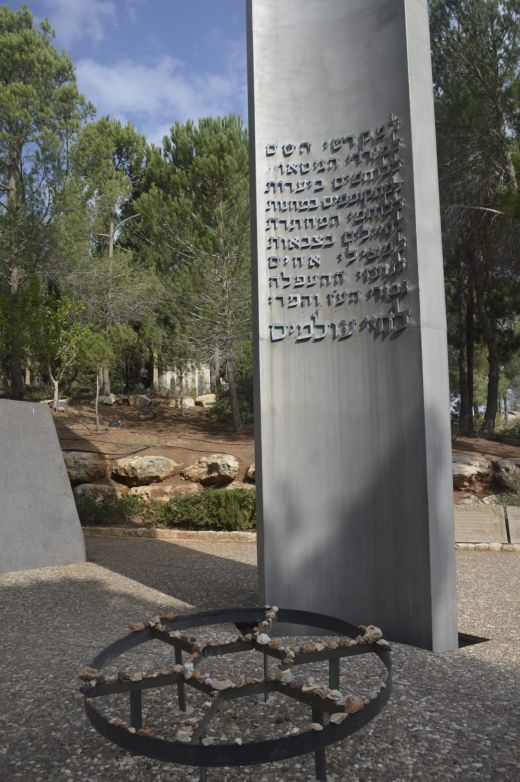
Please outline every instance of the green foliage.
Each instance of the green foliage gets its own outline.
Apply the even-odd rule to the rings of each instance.
[[[145,252],[152,260],[163,279],[170,305],[164,308],[163,325],[171,334],[164,342],[174,354],[174,366],[180,370],[187,361],[201,360],[226,373],[234,422],[237,429],[241,426],[235,375],[237,354],[245,340],[251,340],[251,308],[247,134],[238,116],[206,118],[197,123],[175,124],[165,141],[162,152],[152,151],[136,208],[142,216],[142,224],[133,227],[135,243],[145,246]]]
[[[77,90],[72,62],[67,55],[58,51],[52,44],[52,30],[46,21],[36,28],[28,7],[13,12],[3,4],[0,8],[0,194],[0,304],[10,327],[2,329],[5,346],[4,370],[10,377],[11,395],[21,397],[23,393],[22,369],[27,349],[24,324],[27,313],[25,290],[37,273],[49,276],[56,263],[57,246],[55,224],[62,205],[62,197],[68,176],[70,145],[78,131],[81,122],[91,111]]]
[[[254,528],[256,521],[256,494],[254,490],[243,489],[223,490],[208,490],[201,493],[173,499],[166,503],[151,503],[145,513],[144,521],[149,527],[179,527],[191,529],[230,530],[246,530]]]
[[[132,495],[124,495],[119,498],[115,498],[109,501],[105,500],[101,502],[88,497],[75,498],[76,506],[80,520],[82,525],[108,525],[116,523],[126,523],[130,522],[137,516],[143,513],[145,504],[142,498]]]

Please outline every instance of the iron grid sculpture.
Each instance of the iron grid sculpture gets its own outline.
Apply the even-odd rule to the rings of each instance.
[[[207,769],[213,767],[256,765],[278,761],[313,752],[315,756],[316,778],[322,782],[327,780],[325,748],[356,732],[379,714],[389,699],[392,681],[390,648],[377,628],[356,626],[342,620],[311,612],[266,607],[229,609],[181,616],[166,614],[147,623],[133,625],[133,632],[109,646],[94,659],[91,666],[81,672],[86,715],[97,731],[107,739],[135,754],[178,764],[200,767],[200,781],[207,780]],[[211,745],[206,737],[207,727],[225,701],[262,694],[267,701],[269,693],[277,692],[309,706],[312,714],[311,730],[279,738],[246,743]],[[189,686],[211,698],[210,706],[195,728],[189,742],[156,736],[143,727],[142,712],[143,690],[177,686],[179,710],[186,711],[185,687]],[[369,700],[351,696],[342,698],[338,692],[340,680],[340,662],[344,658],[367,653],[375,654],[384,665],[386,674],[377,693]],[[113,680],[99,673],[121,655],[151,640],[160,640],[175,648],[175,665],[158,673],[129,675],[121,673]],[[250,681],[213,680],[196,669],[204,658],[256,650],[263,655],[264,678]],[[320,635],[325,633],[342,637],[316,646],[308,645],[295,650],[268,636],[274,621],[316,629]],[[293,686],[288,673],[293,666],[329,661],[329,688]],[[235,624],[241,635],[235,642],[219,644],[210,642],[201,647],[196,638],[183,635],[182,630],[218,624]],[[107,718],[96,708],[95,701],[100,697],[129,692],[130,702],[130,722]],[[273,677],[268,674],[268,657],[280,661]],[[189,655],[188,662],[183,661],[183,654]]]

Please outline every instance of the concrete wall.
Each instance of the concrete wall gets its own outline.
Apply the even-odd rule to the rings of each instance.
[[[259,548],[261,601],[285,606],[320,611],[357,622],[381,624],[387,637],[442,651],[457,646],[446,330],[427,7],[425,0],[249,0],[250,113],[253,216],[256,369],[257,479],[259,502]],[[383,145],[388,144],[390,158],[400,169],[387,172]],[[344,204],[356,192],[362,201]],[[328,216],[327,225],[309,220]],[[295,225],[278,221],[300,219]]]
[[[0,573],[19,570],[85,562],[85,546],[71,488],[50,410],[45,405],[0,400]]]

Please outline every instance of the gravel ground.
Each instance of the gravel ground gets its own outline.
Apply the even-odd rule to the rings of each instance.
[[[128,625],[166,609],[210,608],[255,604],[255,546],[247,543],[170,543],[156,541],[91,539],[88,543],[89,564],[0,575],[2,633],[0,680],[0,780],[5,781],[152,782],[196,780],[199,775],[190,769],[133,757],[103,740],[84,719],[77,678],[78,670],[108,643],[126,633]],[[520,782],[520,556],[516,554],[466,551],[457,553],[459,588],[459,630],[492,640],[447,654],[434,654],[397,644],[393,644],[394,688],[390,703],[379,717],[353,737],[327,750],[329,779],[353,782],[423,780],[442,782],[450,780]],[[222,715],[214,727],[216,738],[232,742],[237,736],[282,735],[302,721],[293,706],[274,695],[267,706],[259,699],[242,700],[236,720],[231,713]],[[209,770],[209,781],[293,782],[314,779],[312,756],[254,768]],[[177,729],[186,717],[178,712],[170,690],[146,697],[145,722],[169,717]],[[375,677],[365,657],[348,668],[340,687],[356,688],[365,676]],[[139,655],[136,666],[160,666],[166,652],[157,641]],[[200,695],[189,697],[189,717],[198,715]],[[242,655],[244,668],[254,673],[249,655]],[[106,707],[118,712],[117,697]],[[250,734],[241,733],[245,724]]]

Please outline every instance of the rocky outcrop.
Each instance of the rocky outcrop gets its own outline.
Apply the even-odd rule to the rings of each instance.
[[[151,501],[166,502],[173,498],[185,496],[202,492],[204,488],[198,483],[184,483],[180,485],[174,486],[159,484],[154,484],[147,486],[132,487],[129,491],[129,495],[133,496],[137,496],[147,501]]]
[[[246,473],[246,479],[254,483],[256,479],[255,463],[252,463],[249,467]]]
[[[187,480],[201,483],[204,486],[219,487],[224,486],[232,482],[237,476],[239,469],[239,462],[234,456],[227,454],[213,454],[209,456],[201,458],[181,471],[181,476]]]
[[[113,466],[112,471],[112,477],[116,480],[130,486],[144,486],[162,481],[174,475],[180,466],[175,462],[167,457],[159,456],[131,456],[116,461]]]
[[[511,492],[516,493],[520,493],[520,459],[500,459],[493,462],[493,466],[496,480],[502,487]]]
[[[453,483],[456,489],[461,489],[469,486],[476,481],[489,480],[492,469],[491,461],[480,459],[471,455],[462,453],[454,453],[452,457]]]
[[[100,405],[104,405],[113,406],[118,400],[116,395],[112,393],[111,394],[100,396],[98,400]]]
[[[208,393],[210,394],[206,394],[198,396],[195,401],[195,405],[206,408],[215,405],[216,401],[216,394],[212,393]]]
[[[72,451],[63,453],[66,468],[70,480],[73,485],[91,483],[105,478],[107,473],[107,462],[102,454],[76,451]]]
[[[233,483],[228,484],[225,488],[226,490],[243,489],[254,491],[256,490],[256,486],[251,483],[242,482],[238,481],[234,481]]]
[[[182,402],[182,407],[185,408],[191,408],[195,406],[195,400],[191,397],[183,397]],[[180,407],[181,405],[181,400],[179,399],[176,406]]]
[[[121,487],[116,487],[111,485],[94,483],[87,484],[81,484],[75,487],[73,491],[76,498],[92,500],[99,504],[115,500],[122,496],[124,492]]]
[[[130,406],[140,409],[148,407],[152,404],[152,400],[148,396],[139,394],[132,394],[134,395],[129,395],[126,398]]]

